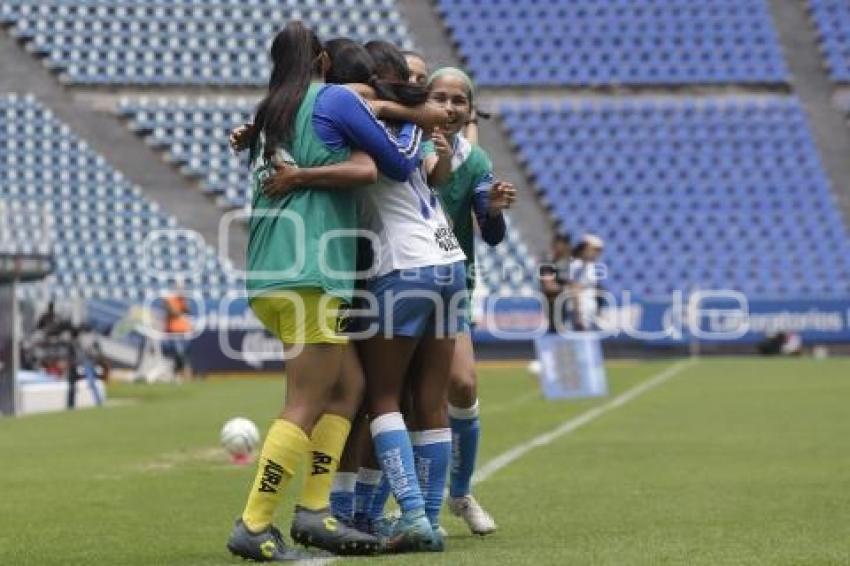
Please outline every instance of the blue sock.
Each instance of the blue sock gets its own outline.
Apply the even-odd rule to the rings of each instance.
[[[352,472],[337,472],[333,484],[330,495],[330,500],[331,512],[336,518],[347,521],[352,520],[354,508],[356,474]]]
[[[372,507],[375,493],[383,477],[382,471],[378,470],[361,467],[358,472],[354,492],[354,512],[355,518],[359,517],[368,518]]]
[[[424,508],[424,501],[416,475],[412,445],[401,413],[394,412],[381,415],[372,421],[370,428],[378,461],[394,495],[403,513]]]
[[[377,520],[382,518],[386,504],[391,492],[391,489],[389,483],[385,474],[382,474],[381,479],[375,490],[370,507],[368,511],[369,520]]]
[[[439,517],[442,505],[451,455],[451,429],[435,429],[412,433],[413,439],[413,445],[417,474],[422,492],[424,496],[426,514],[433,527],[439,526]]]
[[[461,497],[471,493],[471,481],[475,468],[480,434],[479,407],[477,399],[473,406],[469,408],[460,408],[450,405],[448,410],[452,437],[452,456],[450,486],[449,490],[451,497]]]

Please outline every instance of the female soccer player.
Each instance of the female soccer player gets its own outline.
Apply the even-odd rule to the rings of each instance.
[[[257,108],[253,127],[247,133],[252,159],[254,186],[248,250],[248,287],[251,308],[266,327],[282,340],[288,353],[286,398],[282,412],[270,428],[259,457],[257,474],[242,516],[237,520],[227,546],[237,556],[262,561],[290,560],[301,555],[286,546],[280,533],[272,524],[273,515],[302,460],[310,453],[312,462],[290,531],[294,539],[337,553],[375,552],[378,540],[336,522],[327,509],[331,482],[350,428],[350,422],[360,403],[363,382],[356,356],[341,331],[353,290],[355,247],[353,238],[329,238],[325,235],[357,228],[354,196],[348,191],[312,190],[283,194],[276,171],[284,162],[298,165],[296,179],[307,186],[332,188],[375,182],[375,165],[388,178],[404,181],[419,165],[420,130],[412,124],[403,124],[395,137],[376,118],[364,101],[348,88],[320,84],[330,62],[317,36],[299,22],[291,22],[277,35],[271,47],[272,69],[268,92]],[[350,155],[353,148],[369,155]]]
[[[449,111],[451,122],[445,130],[437,130],[432,135],[432,144],[424,144],[424,152],[430,156],[429,182],[438,185],[446,209],[453,223],[454,231],[467,257],[467,283],[470,299],[474,282],[474,240],[472,220],[474,214],[484,239],[489,245],[497,245],[503,239],[506,227],[501,212],[513,204],[516,194],[512,185],[494,181],[490,159],[482,149],[469,143],[460,132],[468,122],[473,102],[474,88],[469,78],[460,70],[448,68],[436,72],[430,81],[432,100]],[[463,333],[458,336],[450,373],[449,411],[453,443],[449,507],[452,512],[464,519],[473,533],[485,535],[496,531],[495,522],[471,494],[471,478],[474,471],[480,433],[474,353],[470,334]],[[382,514],[388,493],[373,470],[361,469],[355,487],[356,492],[361,493],[365,504],[354,503],[354,507],[368,508],[369,518],[374,524]],[[408,53],[405,59],[421,72],[426,66],[420,55]],[[421,357],[417,355],[413,363],[414,369]],[[355,512],[355,524],[361,525]]]
[[[468,76],[458,68],[447,67],[436,71],[428,79],[431,101],[446,109],[450,120],[445,130],[445,136],[451,151],[451,170],[447,177],[439,178],[432,175],[431,182],[436,184],[452,222],[454,231],[467,258],[467,287],[471,298],[475,280],[474,274],[475,264],[473,222],[474,215],[483,239],[491,246],[500,243],[505,235],[506,227],[502,211],[512,206],[517,193],[511,184],[494,180],[491,161],[484,150],[468,141],[461,133],[474,107],[474,86]],[[469,332],[458,336],[450,373],[449,402],[449,414],[454,446],[451,470],[449,507],[452,513],[464,519],[474,534],[485,535],[496,530],[495,522],[471,494],[471,479],[474,471],[480,433],[479,408],[473,344]],[[428,153],[440,150],[426,147],[424,151]]]
[[[429,71],[427,62],[420,53],[413,51],[404,51],[403,53],[410,72],[410,81],[423,86],[427,86]]]
[[[382,470],[402,509],[402,516],[391,535],[390,546],[395,550],[443,550],[443,540],[434,527],[441,506],[450,456],[450,440],[445,403],[449,366],[454,346],[454,336],[465,324],[466,303],[464,256],[451,230],[438,198],[427,186],[425,170],[415,170],[404,183],[386,179],[359,192],[361,225],[377,236],[379,245],[375,251],[375,277],[367,282],[366,289],[374,299],[375,315],[360,317],[358,329],[368,334],[357,343],[367,380],[367,406],[374,445]],[[420,430],[414,435],[413,444],[400,411],[400,398],[412,357],[418,348],[422,359],[410,388]],[[408,82],[408,71],[402,55],[393,47],[371,43],[369,51],[387,50],[378,60],[393,67],[392,74],[385,65],[382,77]]]
[[[411,72],[411,82],[422,85],[427,85],[429,74],[429,67],[427,62],[423,56],[419,53],[414,51],[405,51],[404,55]],[[481,111],[473,106],[468,115],[466,123],[461,133],[471,144],[476,145],[479,139],[478,132],[478,122],[479,118],[489,119],[490,115]]]

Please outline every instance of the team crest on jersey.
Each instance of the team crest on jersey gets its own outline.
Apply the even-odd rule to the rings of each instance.
[[[351,322],[350,307],[346,305],[341,305],[337,310],[336,328],[336,332],[339,333],[345,332],[348,328]]]

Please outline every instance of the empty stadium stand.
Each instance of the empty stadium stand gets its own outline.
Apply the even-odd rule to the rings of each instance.
[[[518,102],[502,104],[501,111],[505,126],[552,215],[574,234],[587,230],[604,234],[608,242],[605,258],[611,272],[610,287],[615,293],[628,289],[641,298],[665,296],[677,289],[733,289],[761,298],[825,297],[850,293],[850,241],[815,148],[801,106],[795,98],[778,96],[745,101],[737,98],[664,101],[629,100],[579,103],[568,101],[544,103]]]
[[[221,99],[215,100],[202,99],[178,100],[140,98],[121,101],[118,112],[127,119],[129,127],[138,134],[145,136],[147,143],[165,151],[168,159],[179,166],[184,174],[201,177],[205,191],[216,198],[219,205],[226,209],[247,207],[250,203],[246,156],[237,157],[230,149],[227,142],[229,133],[235,125],[251,122],[254,102]]]
[[[5,134],[0,146],[0,207],[14,223],[4,224],[0,233],[3,247],[19,253],[52,251],[57,269],[47,282],[46,294],[56,297],[80,297],[141,301],[161,288],[171,288],[178,283],[184,285],[187,292],[197,292],[206,298],[217,298],[231,288],[239,288],[240,282],[209,246],[194,233],[182,230],[176,220],[161,213],[157,204],[144,199],[141,189],[132,185],[31,96],[0,95],[0,108]],[[46,289],[29,289],[35,293]]]
[[[817,31],[821,50],[825,60],[825,64],[832,80],[838,83],[850,83],[850,3],[846,0],[808,0],[810,17]]]
[[[348,36],[359,39],[385,38],[407,48],[413,46],[393,0],[216,0],[212,1],[188,0],[50,0],[34,3],[24,0],[4,0],[0,5],[0,23],[10,24],[13,35],[26,42],[28,50],[45,57],[46,65],[60,74],[63,81],[75,84],[110,85],[264,85],[268,77],[267,48],[276,31],[289,19],[303,19],[323,37]]]
[[[569,2],[516,2],[512,0],[437,0],[438,9],[463,59],[480,86],[563,85],[583,86],[741,83],[785,83],[790,79],[765,0],[714,0],[710,2],[687,0],[576,0]]]

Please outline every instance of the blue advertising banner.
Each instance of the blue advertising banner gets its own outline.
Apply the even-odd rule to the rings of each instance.
[[[262,324],[257,320],[244,297],[235,297],[231,300],[224,300],[217,304],[208,302],[206,314],[196,320],[202,323],[199,334],[192,341],[189,354],[194,371],[202,373],[216,371],[283,370],[283,351],[281,342],[263,328]]]
[[[678,345],[694,342],[725,344],[755,344],[778,332],[797,333],[805,344],[850,343],[850,299],[748,300],[739,293],[703,291],[686,296],[678,294],[665,301],[639,301],[626,298],[618,304],[610,298],[598,321],[598,329],[591,333],[597,340],[638,342],[648,347]],[[283,367],[281,343],[265,330],[254,316],[243,297],[235,297],[231,300],[195,304],[192,312],[194,333],[189,353],[193,367],[197,372],[220,371],[278,370]],[[543,296],[524,297],[486,297],[476,310],[473,337],[478,342],[533,341],[545,336],[549,329],[548,303]],[[578,335],[562,328],[561,335]]]
[[[648,345],[670,345],[696,341],[722,343],[755,343],[776,332],[798,333],[805,343],[829,343],[850,342],[850,299],[749,300],[739,293],[705,291],[685,296],[677,295],[666,301],[625,301],[617,306],[613,304],[602,312],[596,334],[600,339],[644,342]],[[477,341],[525,340],[544,335],[548,327],[548,306],[538,297],[488,299],[476,318],[474,337]]]

